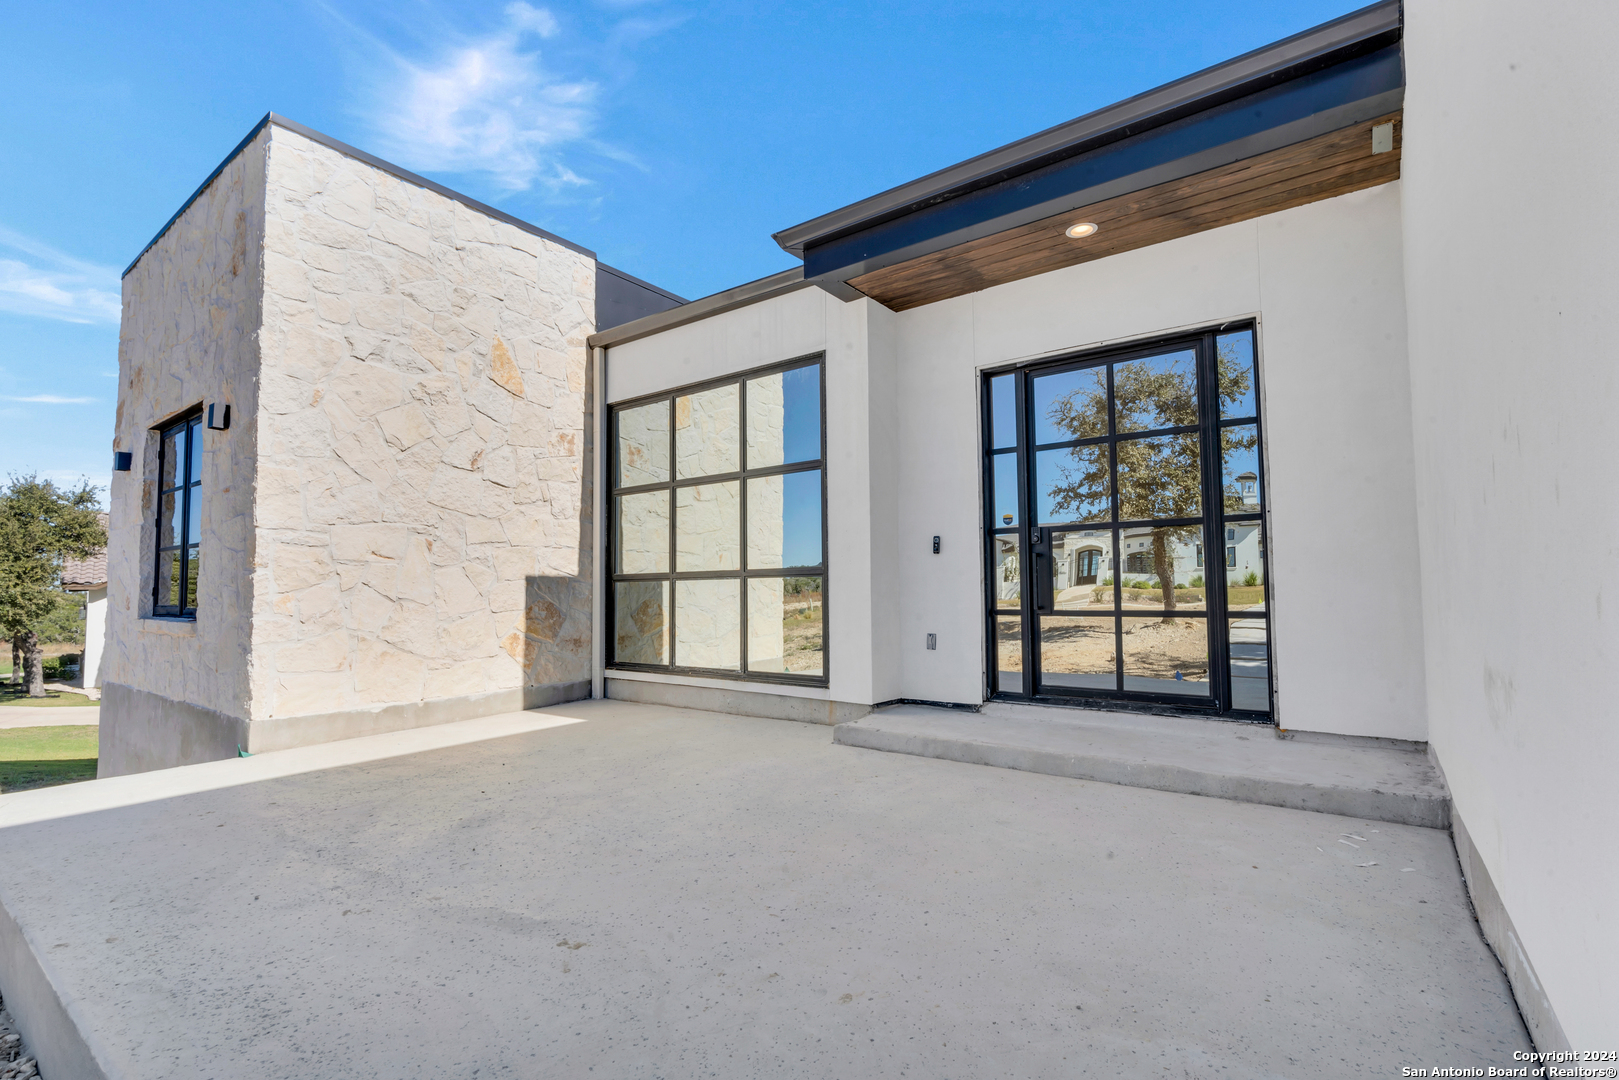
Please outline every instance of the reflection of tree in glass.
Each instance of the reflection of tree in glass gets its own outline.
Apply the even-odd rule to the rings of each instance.
[[[1115,442],[1120,520],[1150,520],[1201,516],[1201,481],[1197,433],[1188,433]],[[1191,365],[1150,359],[1114,364],[1114,406],[1117,432],[1196,426],[1198,422],[1196,373]],[[1094,385],[1074,391],[1052,402],[1047,418],[1072,438],[1091,438],[1109,434],[1105,367],[1094,368]],[[1110,484],[1106,457],[1073,449],[1073,464],[1051,490],[1054,520],[1106,498]],[[1152,528],[1152,558],[1167,613],[1175,609],[1173,544],[1193,542],[1200,530],[1196,525]],[[1218,390],[1222,405],[1242,400],[1251,387],[1251,369],[1239,361],[1233,344],[1221,344],[1216,359]],[[1221,455],[1257,446],[1255,427],[1220,429]]]

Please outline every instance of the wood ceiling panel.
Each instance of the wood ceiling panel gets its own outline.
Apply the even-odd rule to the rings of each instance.
[[[1246,160],[1108,200],[856,277],[848,283],[892,309],[899,311],[1382,184],[1400,177],[1401,113],[1394,113]],[[1371,129],[1382,123],[1394,123],[1394,150],[1373,155]],[[1064,235],[1071,223],[1093,221],[1100,229],[1093,237],[1076,240]]]

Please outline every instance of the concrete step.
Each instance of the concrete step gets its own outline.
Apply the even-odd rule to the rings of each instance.
[[[980,713],[909,705],[887,707],[833,729],[837,744],[1147,788],[1440,829],[1450,826],[1450,799],[1443,781],[1423,750],[1411,743],[1304,734],[1281,739],[1271,727],[1209,720],[990,703]]]

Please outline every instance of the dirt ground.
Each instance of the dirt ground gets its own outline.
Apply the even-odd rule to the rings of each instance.
[[[1206,620],[1198,619],[1127,618],[1123,620],[1125,675],[1172,680],[1178,670],[1186,681],[1208,679],[1208,644]],[[1041,651],[1042,669],[1047,673],[1078,674],[1102,674],[1114,672],[1116,652],[1111,618],[1047,617],[1042,620]],[[1001,620],[999,653],[1001,671],[1021,670],[1016,620]]]
[[[823,608],[818,599],[807,603],[792,603],[784,621],[784,667],[788,673],[819,674],[823,671]]]

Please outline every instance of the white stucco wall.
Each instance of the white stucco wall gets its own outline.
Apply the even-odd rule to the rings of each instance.
[[[895,316],[870,300],[847,305],[816,289],[804,289],[607,350],[607,397],[610,402],[626,400],[815,353],[825,352],[826,405],[824,463],[828,520],[826,633],[829,686],[824,688],[666,676],[670,682],[757,690],[774,694],[868,704],[898,697],[897,588],[884,547],[891,544],[893,419],[891,346],[884,337]],[[890,463],[873,475],[874,446],[877,461]]]
[[[108,589],[104,587],[86,591],[85,626],[85,641],[80,670],[79,685],[87,687],[99,687],[101,683],[101,669],[105,648],[106,624]]]
[[[808,288],[608,350],[608,397],[623,400],[825,349],[827,356],[830,695],[837,700],[869,703],[897,698],[975,703],[983,698],[984,664],[978,374],[982,369],[1101,344],[1259,315],[1268,457],[1278,714],[1288,728],[1417,740],[1425,739],[1419,564],[1417,559],[1400,240],[1400,187],[1396,183],[896,314],[869,300],[846,304]]]
[[[1416,740],[1425,738],[1420,600],[1405,352],[1398,182],[907,311],[897,316],[901,459],[897,517],[905,697],[968,702],[980,700],[983,667],[977,378],[979,369],[1258,314],[1268,474],[1278,719],[1289,728]],[[939,650],[929,653],[921,644],[929,632],[938,634]],[[941,535],[941,555],[929,555],[934,534]]]
[[[116,683],[243,720],[249,715],[249,616],[253,608],[255,544],[252,526],[257,432],[251,420],[257,408],[265,159],[270,135],[267,129],[237,155],[122,280],[123,309],[119,345],[119,397],[113,448],[133,452],[132,471],[111,474],[108,553],[109,593],[103,683]],[[203,402],[229,403],[239,421],[227,432],[203,432],[200,573],[196,622],[150,619],[158,447],[154,425]]]
[[[1613,720],[1612,675],[1619,667],[1619,497],[1612,478],[1619,458],[1619,377],[1619,208],[1610,193],[1619,166],[1619,91],[1610,60],[1619,46],[1619,8],[1565,0],[1529,5],[1493,0],[1412,0],[1406,10],[1405,236],[1431,737],[1454,800],[1561,1025],[1574,1049],[1610,1049],[1619,1030],[1619,865],[1613,857],[1619,835],[1619,727]],[[1536,548],[1534,536],[1547,537],[1555,558]]]
[[[255,417],[259,445],[252,693],[254,720],[464,697],[531,686],[577,683],[589,678],[591,540],[588,530],[586,336],[593,330],[594,260],[284,129],[274,128],[268,152],[261,408]]]

